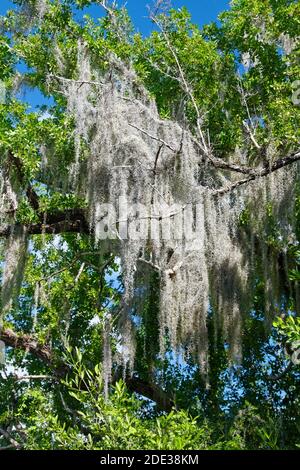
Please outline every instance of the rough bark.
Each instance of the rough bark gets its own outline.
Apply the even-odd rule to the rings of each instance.
[[[48,234],[71,233],[90,233],[89,227],[85,217],[84,211],[79,209],[74,210],[68,210],[63,212],[59,212],[52,214],[47,215],[46,220],[37,223],[31,224],[26,225],[27,230],[27,234],[32,235],[41,234],[43,233]],[[8,225],[0,227],[0,236],[5,237],[9,236],[13,228],[11,225]]]

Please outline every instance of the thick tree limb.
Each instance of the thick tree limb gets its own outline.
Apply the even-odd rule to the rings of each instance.
[[[31,353],[38,358],[42,360],[45,364],[49,366],[53,366],[54,359],[53,354],[49,346],[38,343],[38,341],[29,335],[20,335],[16,333],[10,329],[0,329],[0,340],[4,342],[6,346],[9,346],[14,348],[19,349],[25,350]]]
[[[28,235],[40,234],[79,233],[91,233],[90,228],[87,222],[84,210],[76,209],[47,215],[46,223],[42,222],[26,225]],[[221,196],[236,189],[241,186],[257,179],[268,175],[276,171],[294,163],[300,160],[300,150],[277,160],[268,166],[261,168],[252,169],[230,164],[230,169],[225,162],[219,161],[214,163],[220,168],[228,169],[249,175],[243,179],[234,182],[228,185],[215,190],[211,193],[216,196]],[[8,225],[0,227],[0,237],[8,237],[13,227]],[[195,201],[183,205],[182,210],[189,204],[193,204]],[[172,213],[167,216],[171,217],[177,214]],[[155,217],[148,216],[149,220]]]
[[[153,384],[150,384],[136,377],[130,377],[126,379],[126,384],[129,390],[133,392],[137,393],[155,402],[156,402],[157,406],[162,409],[166,411],[171,411],[174,406],[174,403],[162,389]]]
[[[18,449],[22,447],[10,434],[8,431],[1,427],[0,428],[0,434],[5,438],[6,442],[7,440],[10,444],[11,445],[0,448],[0,450],[4,450],[10,448]]]
[[[247,175],[251,174],[256,171],[256,170],[250,167],[248,167],[240,165],[234,163],[226,162],[226,161],[216,157],[210,155],[206,158],[208,158],[208,163],[215,167],[214,168],[226,170],[237,173],[239,173]]]
[[[27,351],[39,359],[45,364],[51,368],[54,374],[54,378],[63,378],[70,370],[69,366],[63,362],[59,361],[49,345],[39,343],[36,339],[29,335],[22,334],[18,334],[10,329],[0,329],[0,341],[4,342],[6,346]],[[167,394],[157,386],[143,381],[136,377],[126,377],[126,384],[129,390],[156,402],[159,408],[161,408],[167,411],[171,410],[174,405],[173,401],[169,398]]]
[[[26,225],[28,235],[42,234],[45,233],[45,234],[74,233],[90,233],[89,227],[83,210],[79,209],[74,210],[70,210],[62,212],[58,212],[53,214],[47,214],[46,221]],[[9,236],[14,226],[7,225],[7,226],[0,227],[0,236],[5,237]]]
[[[221,169],[250,176],[249,178],[236,183],[235,181],[233,189],[237,186],[248,182],[259,176],[265,176],[279,169],[300,159],[300,154],[299,150],[288,156],[277,160],[270,166],[259,168],[255,168],[228,162],[219,157],[215,157],[208,149],[204,155],[207,160],[207,162],[217,169]],[[167,142],[132,124],[128,124],[132,127],[156,141],[160,142],[162,146],[169,148],[172,152],[177,153],[181,150],[183,143],[182,141],[180,145],[179,150],[177,150]],[[192,137],[193,142],[200,148],[201,152],[203,152],[202,146],[196,139]],[[227,192],[225,187],[220,189],[220,193],[223,189]]]
[[[241,186],[261,177],[267,176],[272,173],[276,171],[294,163],[300,160],[300,152],[299,150],[287,156],[277,160],[271,164],[260,169],[253,169],[247,178],[242,179],[214,191],[214,195],[222,195],[232,191]]]

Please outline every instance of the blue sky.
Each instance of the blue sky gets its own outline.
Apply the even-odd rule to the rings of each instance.
[[[217,19],[218,14],[228,8],[229,4],[229,0],[173,0],[172,3],[174,7],[179,8],[183,6],[186,6],[192,14],[193,21],[201,25],[205,24]],[[127,6],[136,26],[140,31],[146,33],[149,29],[149,22],[146,17],[147,13],[147,5],[152,3],[152,0],[127,0]],[[5,14],[8,8],[11,8],[12,2],[9,0],[1,0],[0,7],[0,14]],[[100,10],[100,7],[93,7],[90,13],[97,15]],[[122,0],[118,3],[122,4]]]
[[[229,8],[229,0],[173,0],[172,3],[173,7],[178,8],[186,6],[191,13],[193,22],[201,26],[217,19],[218,14]],[[137,30],[146,35],[148,34],[152,27],[147,15],[147,5],[152,4],[152,0],[127,0],[127,7]],[[45,100],[39,91],[27,91],[22,98],[34,107],[45,103]],[[0,15],[5,14],[7,10],[13,7],[12,1],[8,0],[1,0],[0,5]],[[103,14],[102,9],[98,6],[94,6],[89,9],[88,13],[92,16],[97,17]],[[120,0],[119,4],[126,3]]]

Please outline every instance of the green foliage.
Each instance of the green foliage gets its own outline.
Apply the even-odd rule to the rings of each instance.
[[[277,328],[278,332],[285,337],[287,342],[291,343],[298,342],[300,341],[300,318],[298,317],[294,318],[293,316],[289,316],[285,318],[284,319],[279,317],[273,324],[275,328]]]
[[[124,382],[116,381],[105,398],[100,362],[103,355],[103,335],[106,319],[110,318],[112,348],[117,349],[118,328],[123,285],[118,261],[108,249],[100,254],[89,235],[64,234],[57,237],[44,234],[31,236],[24,278],[20,295],[5,319],[4,325],[17,333],[31,335],[35,343],[51,345],[55,367],[68,366],[68,377],[60,380],[51,366],[24,349],[7,348],[7,357],[11,370],[0,376],[0,427],[7,429],[23,449],[274,449],[295,448],[299,442],[299,369],[296,365],[276,381],[268,378],[283,369],[287,358],[283,347],[298,342],[300,335],[300,319],[291,315],[276,320],[272,334],[267,333],[263,321],[265,314],[264,279],[259,260],[253,295],[254,309],[246,319],[243,340],[244,357],[241,366],[229,364],[225,341],[213,313],[208,318],[210,367],[208,387],[193,358],[184,365],[169,352],[165,359],[158,356],[158,275],[152,275],[147,298],[142,309],[137,304],[134,313],[139,321],[135,375],[153,385],[161,386],[178,407],[167,412],[128,391]],[[214,23],[201,29],[193,23],[185,7],[157,16],[162,29],[155,28],[147,38],[135,33],[126,8],[96,20],[86,15],[79,24],[73,12],[95,3],[89,0],[48,1],[48,9],[40,21],[34,14],[38,2],[14,1],[18,8],[1,19],[2,29],[8,33],[0,36],[0,78],[6,87],[6,102],[0,104],[0,168],[10,169],[20,197],[15,221],[24,224],[44,223],[48,215],[86,208],[86,203],[69,182],[69,169],[75,158],[73,117],[68,114],[66,99],[57,85],[61,72],[66,80],[78,80],[77,57],[80,45],[84,43],[91,55],[93,67],[101,74],[109,72],[111,57],[120,59],[137,72],[136,86],[143,85],[155,101],[162,119],[175,119],[195,133],[197,122],[197,106],[201,111],[201,124],[209,138],[215,155],[233,161],[238,151],[245,155],[245,164],[265,165],[295,149],[299,142],[300,108],[292,103],[293,85],[299,78],[299,44],[285,52],[282,46],[282,34],[296,42],[299,32],[299,2],[284,0],[233,0],[231,9],[221,15],[219,24]],[[286,255],[290,269],[291,295],[283,291],[281,304],[296,311],[299,255],[296,242],[280,238],[280,227],[269,204],[261,237],[272,253]],[[34,110],[18,98],[17,89],[21,80],[21,90],[39,90],[51,103]],[[246,207],[240,218],[241,231],[251,231],[251,218],[256,215],[256,208]],[[34,208],[27,197],[29,185],[39,196],[39,208]],[[22,179],[11,166],[11,155],[18,157],[22,170]],[[179,81],[177,59],[188,84],[189,94]],[[19,380],[14,374],[18,372],[45,378]],[[245,123],[253,126],[257,146],[246,132]],[[82,142],[80,158],[83,162],[89,151]],[[6,437],[1,436],[0,447],[12,444]],[[298,197],[295,216],[300,222],[300,201]],[[16,72],[20,65],[26,65],[25,73]],[[245,67],[245,55],[250,61]],[[141,275],[141,290],[145,278]],[[1,271],[3,246],[1,242]],[[47,172],[43,162],[47,159]]]
[[[188,412],[174,410],[169,413],[152,418],[142,418],[140,414],[140,401],[129,395],[123,382],[119,381],[113,387],[108,399],[104,399],[102,375],[99,364],[92,370],[86,369],[83,364],[81,352],[76,347],[72,356],[68,352],[69,364],[72,368],[72,375],[62,382],[63,388],[60,393],[60,397],[64,392],[63,405],[64,411],[68,414],[70,421],[54,415],[52,410],[54,398],[53,393],[43,394],[40,388],[35,389],[27,388],[20,400],[15,418],[21,418],[26,425],[26,441],[25,448],[33,450],[46,449],[127,450],[125,449],[184,450],[219,448],[241,448],[241,437],[237,430],[228,443],[225,440],[212,445],[212,431],[206,421],[201,423],[197,418],[190,416]]]

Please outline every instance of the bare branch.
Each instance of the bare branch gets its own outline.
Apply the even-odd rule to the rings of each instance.
[[[105,84],[106,83],[97,81],[79,80],[71,79],[57,75],[53,74],[49,74],[48,77],[53,78],[60,81],[78,84],[81,85],[85,84],[99,86],[101,87],[105,85]]]
[[[1,427],[0,428],[0,433],[10,444],[9,448],[10,447],[14,447],[12,448],[18,449],[22,447],[21,444],[16,441],[6,430]],[[4,450],[4,448],[1,449]]]
[[[159,271],[163,270],[157,265],[149,260],[147,260],[143,258],[139,258],[138,261],[146,264],[150,266],[154,269],[158,271]]]
[[[47,224],[40,223],[27,225],[27,233],[30,235],[46,233],[47,234],[70,233],[80,233],[91,234],[92,232],[85,218],[84,210],[72,210],[65,212],[49,215],[47,220]],[[211,194],[217,196],[221,196],[236,189],[241,186],[246,184],[258,178],[266,176],[278,170],[294,163],[300,160],[300,152],[299,150],[283,158],[277,160],[271,165],[260,168],[251,168],[243,167],[225,162],[219,159],[213,159],[212,163],[215,167],[238,172],[247,175],[246,178],[236,181],[218,189],[212,190]],[[164,216],[158,215],[152,215],[138,218],[135,220],[152,219],[162,220],[176,215],[185,209],[189,204],[193,204],[198,201],[190,201],[183,205],[180,211],[170,213]],[[0,237],[8,237],[13,229],[13,226],[8,225],[0,227]],[[124,220],[120,219],[116,223],[127,222],[129,219]],[[154,137],[155,141],[159,139]],[[172,148],[173,152],[176,150]]]
[[[243,121],[243,124],[245,128],[249,134],[252,141],[255,147],[259,150],[261,149],[261,147],[257,142],[255,138],[253,133],[252,133],[251,129],[248,124],[247,122]]]
[[[76,283],[74,284],[77,284],[81,275],[84,270],[86,264],[84,261],[81,265],[81,266],[76,277],[74,282]]]
[[[174,75],[171,74],[163,70],[158,64],[154,62],[149,58],[147,58],[147,60],[153,68],[154,68],[158,71],[163,75],[164,75],[169,78],[177,82],[181,83],[180,79]]]
[[[222,195],[232,191],[241,186],[261,177],[267,176],[272,173],[278,170],[296,162],[300,160],[300,150],[288,156],[277,160],[273,164],[260,169],[253,169],[248,177],[244,179],[236,181],[229,185],[221,188],[214,191],[213,195]]]
[[[108,4],[107,0],[97,0],[97,2],[108,14],[112,16],[116,7],[116,2],[113,2],[112,7],[109,7]]]
[[[162,33],[168,47],[175,61],[179,74],[179,80],[178,80],[182,87],[184,92],[188,95],[192,103],[196,113],[197,117],[197,128],[200,139],[200,144],[203,152],[206,155],[210,153],[210,151],[205,139],[201,124],[202,122],[202,117],[196,100],[193,93],[192,86],[188,82],[185,76],[185,74],[177,54],[175,50],[170,41],[169,36],[164,27],[157,17],[157,12],[151,13],[150,11],[150,19],[155,23]]]
[[[53,380],[53,377],[48,375],[29,375],[25,376],[14,376],[14,380],[19,381],[36,380]]]
[[[249,122],[250,122],[251,128],[248,124],[248,123],[244,121],[243,124],[245,128],[250,136],[251,140],[256,148],[260,151],[261,147],[257,142],[255,136],[255,128],[252,117],[251,116],[248,104],[246,95],[241,79],[239,79],[239,85],[238,90],[242,98],[242,101],[246,109]]]
[[[172,152],[176,153],[179,151],[177,150],[165,141],[164,140],[152,135],[145,130],[138,127],[133,124],[129,124],[129,126],[138,130],[152,139],[157,141],[159,142],[171,150]]]
[[[80,209],[75,210],[68,210],[51,214],[47,214],[46,222],[42,221],[32,224],[26,225],[28,235],[43,234],[73,233],[84,233],[89,234],[90,232],[89,226],[86,220],[84,211]],[[14,227],[13,225],[0,226],[0,237],[9,237]]]
[[[109,6],[109,2],[106,0],[96,0],[99,5],[100,6],[105,10],[113,25],[115,29],[115,33],[120,41],[123,42],[124,40],[123,32],[121,22],[119,25],[118,23],[118,19],[116,15],[117,6],[117,2],[112,0],[111,5],[112,6]]]

